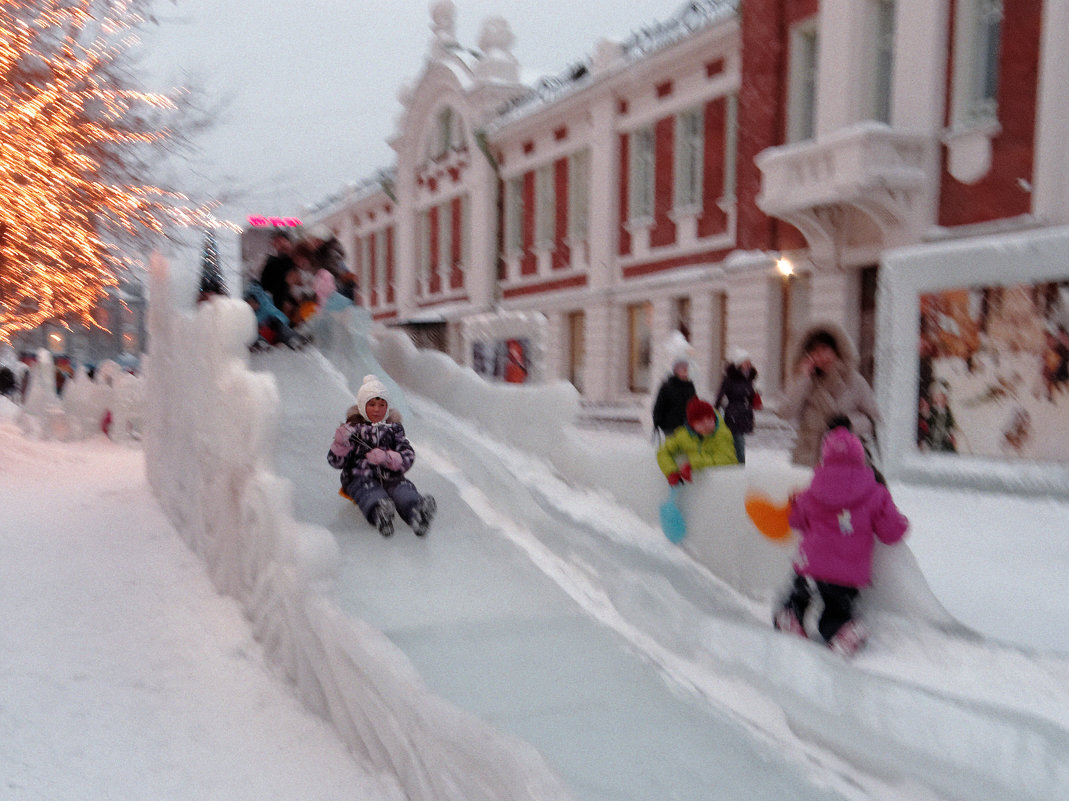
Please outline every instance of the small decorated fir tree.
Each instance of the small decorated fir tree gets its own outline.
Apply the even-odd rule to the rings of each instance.
[[[201,270],[199,292],[199,299],[204,300],[210,295],[227,295],[228,293],[219,263],[218,251],[214,233],[211,229],[206,231],[202,250]]]

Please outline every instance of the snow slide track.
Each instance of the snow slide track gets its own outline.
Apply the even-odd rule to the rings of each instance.
[[[510,499],[510,515],[487,527],[540,542],[521,545],[532,561],[602,623],[610,625],[660,668],[670,686],[743,722],[751,732],[782,750],[786,746],[845,778],[855,769],[870,777],[869,798],[938,797],[965,800],[1046,801],[1069,789],[1069,668],[1064,660],[1021,658],[1021,651],[888,617],[877,622],[869,650],[851,664],[809,643],[791,639],[770,630],[767,607],[739,595],[602,492],[572,487],[544,462],[480,434],[479,429],[426,399],[410,394],[406,424],[421,456],[421,465],[452,485],[478,512],[498,514],[489,498],[501,495]],[[534,508],[560,522],[554,529],[513,524]]]

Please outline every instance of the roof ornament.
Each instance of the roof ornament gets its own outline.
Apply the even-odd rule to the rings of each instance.
[[[456,37],[456,4],[451,0],[436,0],[430,5],[431,22],[430,26],[434,36],[431,42],[431,58],[438,59],[447,56],[459,46]]]

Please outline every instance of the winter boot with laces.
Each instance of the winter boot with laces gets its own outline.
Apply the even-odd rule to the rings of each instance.
[[[390,537],[394,531],[394,517],[396,508],[392,500],[386,498],[379,502],[375,507],[372,513],[372,522],[377,528],[380,534],[384,537]]]
[[[803,624],[790,606],[783,606],[775,615],[773,621],[774,628],[803,638],[809,638]]]
[[[843,624],[828,642],[828,647],[833,651],[845,657],[851,657],[865,645],[868,636],[866,627],[858,619],[852,619]]]
[[[413,513],[411,523],[412,528],[415,534],[421,537],[426,535],[437,509],[436,501],[433,496],[425,495],[417,505]]]

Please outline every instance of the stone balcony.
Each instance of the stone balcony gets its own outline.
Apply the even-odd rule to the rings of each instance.
[[[766,149],[757,156],[756,163],[762,173],[762,186],[756,202],[765,213],[783,219],[798,228],[806,238],[815,258],[842,260],[851,250],[867,254],[915,240],[926,218],[926,201],[935,195],[937,181],[934,140],[925,135],[900,131],[878,123],[866,123],[841,130],[826,138]]]

